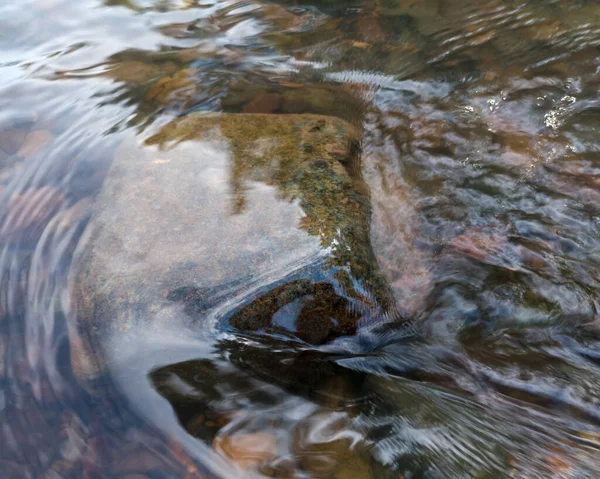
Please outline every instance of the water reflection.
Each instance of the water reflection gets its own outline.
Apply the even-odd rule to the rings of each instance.
[[[234,466],[278,477],[594,477],[597,470],[598,277],[597,92],[599,10],[593,1],[427,0],[229,2],[225,1],[43,1],[0,5],[0,408],[2,417],[0,467],[7,477],[199,477]],[[97,389],[81,388],[70,366],[75,310],[67,286],[72,263],[119,145],[141,131],[146,138],[168,122],[191,111],[281,115],[318,114],[345,120],[361,131],[360,154],[345,167],[360,198],[368,199],[341,234],[356,240],[348,257],[341,248],[328,265],[315,261],[305,271],[283,266],[277,281],[249,285],[244,274],[239,282],[170,284],[155,294],[150,287],[140,309],[153,302],[176,309],[184,323],[221,304],[223,313],[212,318],[231,336],[199,340],[187,330],[140,331],[140,357],[152,357],[152,364],[135,364],[135,354]],[[239,168],[232,157],[222,170],[232,172],[219,209],[208,209],[199,217],[240,218],[256,208],[256,190],[276,205],[296,197],[279,215],[317,251],[335,247],[335,227],[348,215],[337,196],[320,211],[309,211],[320,195],[311,189],[282,186],[281,178],[292,173],[256,163]],[[222,305],[232,288],[242,293],[243,299]],[[413,319],[414,329],[386,319]],[[179,355],[163,356],[165,344]],[[127,375],[137,368],[151,377]],[[263,225],[274,213],[266,208]]]

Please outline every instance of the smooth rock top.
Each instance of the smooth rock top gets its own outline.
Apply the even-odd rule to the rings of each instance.
[[[286,300],[270,298],[268,291],[277,286],[295,302],[306,292],[307,304],[300,327],[310,331],[317,321],[319,334],[296,332],[300,338],[313,343],[352,332],[358,317],[355,311],[340,319],[346,303],[337,297],[333,287],[307,286],[290,296],[289,275],[309,266],[320,271],[331,270],[347,296],[362,300],[366,295],[355,290],[358,283],[373,291],[371,300],[384,302],[387,294],[379,281],[369,242],[369,203],[366,187],[360,178],[356,155],[359,137],[355,128],[340,119],[314,115],[194,114],[172,122],[140,146],[135,140],[125,141],[116,154],[112,168],[98,199],[88,229],[88,240],[81,252],[79,272],[72,284],[78,327],[74,335],[73,360],[77,373],[89,377],[101,370],[109,339],[152,324],[184,321],[192,330],[214,327],[214,319],[234,313],[234,328],[253,329],[269,327],[269,319],[256,322],[257,315],[274,315],[273,303],[285,307]],[[329,318],[330,303],[336,305],[335,319]]]

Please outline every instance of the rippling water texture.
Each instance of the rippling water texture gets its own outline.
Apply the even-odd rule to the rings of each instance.
[[[0,4],[0,470],[1,478],[194,478],[263,476],[293,478],[592,478],[600,475],[600,139],[600,5],[591,0],[3,0]],[[89,240],[88,227],[114,158],[123,157],[123,143],[146,140],[167,122],[191,112],[325,115],[348,121],[362,138],[352,151],[357,164],[346,165],[359,198],[369,198],[368,214],[348,225],[346,200],[311,210],[319,198],[312,189],[287,183],[285,170],[268,179],[263,143],[255,143],[256,168],[241,166],[211,142],[181,149],[181,158],[208,157],[198,175],[207,189],[197,195],[209,230],[165,235],[174,256],[188,236],[200,245],[219,235],[213,263],[203,265],[211,303],[199,305],[198,290],[173,291],[201,321],[185,331],[175,322],[136,328],[117,323],[110,336],[112,369],[91,386],[73,366],[82,327],[74,301],[80,255]],[[218,255],[239,255],[244,237],[266,238],[280,226],[297,232],[288,257],[284,244],[272,243],[258,271],[220,270]],[[302,326],[312,311],[331,316],[335,329],[324,331]],[[240,226],[245,211],[263,204],[259,225]],[[240,304],[257,295],[265,308],[260,316]],[[144,210],[127,209],[133,229],[140,215],[153,215],[151,199]],[[326,249],[338,261],[328,273],[318,273]],[[253,319],[272,326],[245,331],[234,326]],[[386,283],[379,297],[362,287],[370,281]],[[377,264],[377,279],[366,279],[364,263]],[[226,286],[210,282],[228,274],[239,278]],[[123,163],[124,173],[135,179],[134,163]],[[349,331],[342,322],[358,319],[360,329]],[[285,268],[275,283],[270,267]],[[174,200],[172,224],[180,217]]]

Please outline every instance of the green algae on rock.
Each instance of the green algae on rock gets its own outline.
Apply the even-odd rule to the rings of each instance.
[[[360,133],[353,126],[337,118],[312,115],[193,114],[172,122],[140,146],[135,140],[125,141],[118,151],[110,173],[95,206],[88,232],[88,242],[81,252],[80,271],[72,283],[80,335],[73,332],[73,363],[83,377],[97,374],[110,337],[135,336],[136,331],[177,324],[195,331],[212,328],[216,319],[228,316],[241,306],[247,311],[237,315],[236,328],[256,330],[254,308],[272,314],[260,301],[248,304],[248,299],[256,301],[256,293],[290,280],[290,275],[310,265],[313,271],[331,271],[330,278],[348,275],[350,284],[359,285],[383,308],[390,303],[388,290],[378,273],[369,241],[370,208],[367,188],[360,178],[357,155]],[[305,335],[305,340],[319,342],[353,332],[360,315],[348,313],[339,328],[318,326],[319,334]],[[338,298],[332,308],[338,317],[345,304],[330,285],[316,285],[307,288],[316,295],[308,310],[322,311],[324,298]],[[307,331],[314,327],[307,315],[315,321],[334,321],[326,314],[301,315]],[[110,350],[111,358],[124,351]],[[351,287],[348,296],[358,297]]]

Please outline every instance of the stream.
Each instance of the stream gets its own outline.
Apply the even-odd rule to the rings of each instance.
[[[194,479],[252,477],[352,479],[513,478],[595,478],[600,472],[600,4],[590,0],[0,0],[0,467],[0,478],[61,478]],[[301,267],[291,251],[285,277],[275,285],[240,274],[234,290],[263,296],[274,326],[242,331],[228,324],[253,313],[219,317],[210,334],[180,334],[174,326],[141,329],[139,343],[118,343],[119,350],[131,353],[91,388],[74,368],[74,276],[90,222],[125,138],[148,139],[176,118],[217,113],[232,115],[317,115],[343,121],[361,134],[349,170],[359,195],[368,197],[367,240],[357,233],[346,269],[355,275],[364,256],[377,266],[377,280],[386,283],[380,297],[345,276],[313,271],[322,259]],[[305,209],[301,222],[322,220],[346,225],[343,207],[324,213],[308,209],[316,201],[309,191],[295,204],[279,178],[267,181],[260,169],[215,166],[201,171],[207,181],[224,182],[233,210],[223,202],[206,212],[219,225],[245,209],[243,179],[263,187],[292,214]],[[323,332],[297,326],[307,308],[341,318],[360,316],[357,328]],[[199,305],[194,291],[182,293],[198,318],[216,304],[234,304],[227,289],[210,290],[211,305]],[[309,233],[337,246],[328,231],[313,232]],[[294,298],[280,304],[272,296],[282,293]],[[238,234],[222,226],[224,242]],[[317,286],[302,283],[309,273]]]

